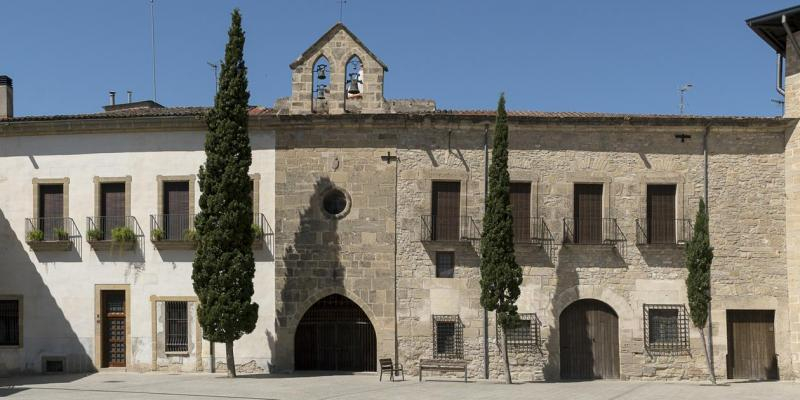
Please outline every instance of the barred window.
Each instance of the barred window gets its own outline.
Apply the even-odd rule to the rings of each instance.
[[[179,352],[184,353],[188,352],[188,319],[187,317],[188,303],[184,301],[165,301],[165,336],[166,340],[165,347],[166,352]]]
[[[13,299],[6,299],[4,300],[0,300],[0,346],[19,346],[20,323],[19,300]]]
[[[688,316],[684,305],[660,305],[646,304],[643,306],[644,312],[644,323],[645,347],[648,352],[656,354],[672,354],[688,352],[689,348],[688,327]]]
[[[436,252],[436,278],[454,278],[454,252]]]
[[[508,350],[522,352],[531,352],[540,350],[540,339],[541,323],[538,317],[535,313],[519,313],[520,320],[518,325],[506,330]],[[503,333],[501,327],[496,324],[496,332],[498,337],[502,338]]]
[[[433,358],[438,359],[463,359],[463,325],[458,315],[433,315]]]

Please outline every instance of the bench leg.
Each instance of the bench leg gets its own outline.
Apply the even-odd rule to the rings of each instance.
[[[466,384],[467,380],[467,369],[465,366],[464,373],[464,381]]]
[[[423,371],[424,370],[420,369],[419,376],[419,382],[423,381],[422,380],[422,375]]]

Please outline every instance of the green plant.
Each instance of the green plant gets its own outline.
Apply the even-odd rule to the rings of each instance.
[[[707,364],[712,384],[716,384],[716,378],[714,372],[713,361],[705,335],[711,299],[710,292],[710,270],[713,259],[713,246],[711,248],[708,227],[708,216],[705,203],[701,197],[695,221],[693,237],[687,244],[685,252],[688,275],[686,279],[687,295],[689,303],[690,315],[693,325],[698,329],[706,356]]]
[[[27,241],[31,242],[42,241],[44,240],[44,234],[43,230],[36,229],[29,231],[27,234]]]
[[[98,241],[103,240],[104,235],[102,230],[97,229],[88,229],[86,235],[88,240],[91,241]]]
[[[198,235],[196,230],[194,229],[185,229],[182,236],[183,240],[190,241],[197,241],[198,239]]]
[[[205,162],[199,172],[200,196],[199,203],[201,211],[195,219],[199,242],[193,265],[193,288],[199,299],[198,318],[206,340],[225,343],[228,377],[235,377],[234,341],[255,329],[258,316],[258,304],[253,302],[255,266],[252,247],[252,232],[253,212],[249,171],[252,161],[252,153],[248,133],[249,94],[247,88],[247,72],[243,55],[245,40],[239,9],[234,9],[224,59],[221,67],[218,90],[214,100],[214,107],[207,113],[206,120],[208,128],[205,140]]]
[[[53,229],[54,235],[57,239],[57,240],[62,241],[69,240],[69,235],[67,231],[65,229],[61,228],[55,228]]]
[[[125,226],[121,226],[112,229],[112,240],[119,243],[126,242],[135,242],[136,238],[135,234],[131,228]]]
[[[151,240],[155,241],[159,241],[163,240],[166,236],[164,231],[162,229],[156,228],[151,230]]]
[[[481,304],[485,309],[496,313],[497,325],[501,328],[503,345],[497,342],[503,357],[507,383],[512,383],[506,334],[507,330],[516,327],[519,322],[516,303],[520,295],[520,286],[523,280],[522,271],[515,258],[513,235],[513,219],[510,202],[510,179],[508,169],[508,129],[504,95],[501,95],[498,103],[491,164],[488,175],[488,195],[486,201],[486,211],[483,221],[483,237],[481,243],[481,262],[480,266]]]
[[[254,240],[258,240],[264,237],[265,234],[263,230],[260,225],[254,224],[251,227],[253,232]]]

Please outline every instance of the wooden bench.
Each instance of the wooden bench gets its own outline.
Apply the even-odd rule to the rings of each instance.
[[[464,382],[467,382],[468,375],[467,370],[468,360],[450,359],[420,359],[420,365],[419,380],[422,381],[423,370],[455,371],[462,372],[464,373]]]
[[[394,381],[395,372],[400,372],[402,376],[404,382],[404,373],[403,368],[401,364],[394,365],[391,358],[387,358],[385,359],[380,359],[379,362],[380,366],[380,370],[379,381],[383,380],[382,379],[382,375],[387,371],[390,375],[390,380]]]

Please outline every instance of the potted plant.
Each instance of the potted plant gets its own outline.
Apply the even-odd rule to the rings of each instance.
[[[265,234],[263,230],[260,225],[254,224],[253,224],[251,228],[252,228],[254,239],[257,240],[262,239]]]
[[[44,240],[44,232],[39,229],[35,229],[28,232],[26,238],[28,242],[39,242]]]
[[[88,242],[89,241],[99,241],[103,240],[104,234],[102,233],[104,232],[99,229],[89,229],[86,234]]]
[[[198,238],[196,230],[189,228],[191,229],[187,229],[184,231],[182,236],[184,241],[193,241],[193,242],[198,240]]]
[[[119,243],[126,243],[135,242],[136,238],[135,234],[131,228],[124,226],[120,226],[122,227],[117,227],[112,230],[112,241]]]
[[[69,235],[67,231],[65,229],[61,228],[54,228],[53,230],[55,238],[60,241],[65,241],[69,240]]]
[[[165,232],[162,229],[156,228],[152,230],[151,231],[151,240],[154,241],[160,241],[164,239],[166,235],[165,236]]]

